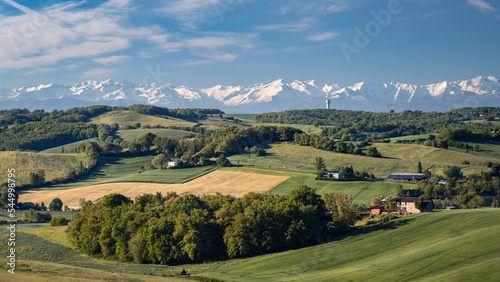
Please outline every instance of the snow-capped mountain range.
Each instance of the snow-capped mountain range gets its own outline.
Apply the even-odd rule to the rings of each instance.
[[[196,89],[185,86],[159,85],[154,83],[149,85],[135,84],[127,81],[115,82],[111,80],[97,81],[90,80],[71,86],[50,84],[14,89],[0,89],[0,109],[20,108],[52,110],[100,104],[122,106],[134,104],[149,104],[171,108],[217,108],[230,113],[253,113],[272,112],[295,109],[326,108],[326,100],[331,100],[331,108],[375,111],[402,110],[443,111],[455,108],[487,106],[500,106],[500,84],[497,78],[479,76],[468,80],[448,81],[427,85],[406,84],[397,82],[381,83],[360,82],[351,86],[342,87],[337,84],[316,85],[314,81],[285,81],[281,79],[249,86],[225,86],[219,85],[204,89]]]

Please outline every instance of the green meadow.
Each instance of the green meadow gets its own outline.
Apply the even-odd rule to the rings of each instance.
[[[422,162],[423,169],[433,167],[438,167],[456,165],[462,167],[465,174],[477,173],[490,170],[485,166],[488,161],[499,161],[499,159],[449,150],[410,144],[393,144],[379,143],[373,144],[382,154],[383,158],[376,158],[325,151],[306,146],[301,146],[288,143],[275,143],[266,148],[266,156],[258,157],[254,155],[245,154],[228,157],[233,164],[261,168],[280,170],[288,170],[302,172],[314,173],[314,158],[321,157],[325,159],[327,169],[337,169],[343,166],[353,166],[354,170],[365,171],[369,173],[373,173],[376,177],[384,178],[392,173],[399,172],[417,172],[417,165],[418,161]],[[469,161],[471,165],[461,165],[465,161]]]
[[[40,169],[45,170],[45,177],[46,181],[51,181],[60,178],[66,178],[71,171],[78,171],[80,168],[80,162],[85,167],[90,166],[87,157],[83,154],[53,154],[29,152],[5,151],[0,152],[0,183],[7,182],[9,169],[15,169],[15,177],[13,178],[18,186],[25,184],[29,184],[29,174],[32,172],[36,172]]]
[[[210,172],[216,168],[212,166],[208,166],[180,169],[151,170],[140,173],[137,172],[141,166],[150,165],[155,155],[145,155],[141,156],[133,155],[123,155],[119,156],[105,156],[100,159],[99,163],[93,171],[88,175],[79,178],[77,182],[68,183],[42,187],[39,189],[46,190],[62,190],[90,186],[99,184],[121,182],[140,182],[163,183],[170,184],[183,183]]]
[[[376,181],[372,180],[362,181],[339,181],[317,180],[315,179],[315,175],[311,173],[293,172],[292,171],[276,170],[263,169],[250,167],[237,167],[233,168],[225,168],[222,170],[230,170],[250,172],[263,174],[282,175],[290,177],[270,190],[271,193],[279,195],[283,195],[288,193],[299,185],[305,185],[316,189],[317,193],[322,194],[333,192],[338,193],[343,193],[351,195],[355,203],[369,205],[372,198],[379,196],[395,196],[395,191],[394,186],[397,184],[401,184],[406,190],[416,186],[415,184],[384,181]]]
[[[16,231],[16,254],[17,258],[16,279],[34,279],[38,281],[167,281],[177,281],[178,277],[166,277],[170,275],[178,275],[183,268],[191,275],[228,281],[424,281],[496,281],[500,274],[499,262],[500,244],[497,243],[500,230],[500,209],[488,209],[446,211],[413,215],[388,222],[381,225],[360,228],[343,235],[331,238],[325,242],[318,240],[319,245],[285,252],[242,259],[234,259],[222,261],[180,265],[146,265],[104,261],[80,254],[69,242],[64,231],[66,227],[50,227]],[[1,229],[0,234],[1,269],[0,280],[13,277],[6,270],[7,230]]]
[[[121,126],[134,125],[139,122],[142,125],[148,125],[153,126],[157,125],[170,126],[192,126],[196,123],[189,122],[181,119],[173,118],[163,118],[152,116],[150,116],[131,111],[111,111],[98,116],[91,119],[90,123],[101,124],[112,124],[116,123]]]
[[[498,238],[500,231],[500,209],[481,209],[477,210],[462,210],[413,215],[388,222],[381,226],[370,227],[338,237],[332,238],[331,242],[316,246],[255,258],[239,264],[198,274],[203,277],[221,279],[227,281],[497,281],[500,274],[500,262]]]

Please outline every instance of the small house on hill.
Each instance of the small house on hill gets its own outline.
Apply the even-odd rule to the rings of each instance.
[[[179,161],[180,160],[171,160],[173,161],[168,161],[168,167],[171,167],[176,166]]]
[[[395,197],[397,210],[398,211],[405,214],[414,214],[424,212],[432,212],[433,210],[433,203],[432,201],[416,197]]]
[[[384,210],[384,205],[376,205],[371,207],[371,211],[370,214],[373,215],[377,215],[382,213],[386,210]]]
[[[205,117],[208,119],[217,120],[221,120],[223,119],[223,115],[221,114],[210,114]]]
[[[339,171],[324,171],[323,176],[323,178],[326,178],[339,179]]]
[[[402,181],[413,182],[417,182],[423,179],[424,177],[422,173],[393,173],[387,177],[387,180],[394,181]]]

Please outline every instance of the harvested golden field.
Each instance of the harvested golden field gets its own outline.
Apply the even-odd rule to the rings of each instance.
[[[165,194],[172,191],[180,195],[187,194],[213,194],[217,192],[224,194],[229,194],[236,197],[240,197],[249,192],[263,192],[271,189],[289,178],[289,176],[272,175],[235,171],[221,171],[217,170],[208,174],[183,184],[129,183],[115,183],[103,184],[67,190],[44,190],[46,191],[35,190],[27,191],[20,195],[19,202],[45,203],[47,206],[54,198],[58,197],[62,200],[64,205],[73,208],[79,208],[79,199],[84,198],[87,200],[96,201],[100,199],[105,195],[112,193],[119,193],[134,199],[136,196],[148,193],[154,194],[158,192]]]

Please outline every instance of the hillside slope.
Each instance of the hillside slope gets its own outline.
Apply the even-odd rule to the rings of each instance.
[[[500,270],[497,266],[500,262],[498,236],[500,229],[500,209],[484,209],[482,210],[464,210],[415,215],[393,221],[386,224],[379,230],[363,234],[353,234],[339,238],[330,243],[253,259],[240,264],[200,274],[201,276],[232,281],[405,281],[498,281]]]

